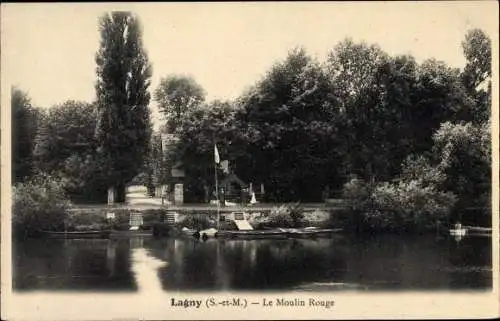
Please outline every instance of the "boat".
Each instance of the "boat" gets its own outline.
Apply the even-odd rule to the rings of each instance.
[[[313,227],[309,227],[307,228],[283,228],[259,230],[225,230],[217,231],[214,237],[221,238],[234,238],[257,239],[277,238],[281,239],[290,238],[309,238],[330,236],[341,231],[341,228],[329,229],[324,229]]]
[[[193,237],[195,237],[197,235],[199,238],[199,232],[197,230],[184,227],[181,229],[181,233],[186,236]]]
[[[480,236],[491,237],[492,235],[492,228],[472,226],[465,226],[463,227],[467,229],[467,235],[474,236]]]
[[[149,237],[153,236],[153,231],[151,230],[112,230],[110,233],[110,238],[119,238],[138,237]]]
[[[213,228],[208,228],[210,229],[207,229],[199,231],[200,237],[202,238],[215,237],[216,233],[218,232],[217,229]]]
[[[336,233],[337,233],[343,230],[341,228],[331,229],[324,229],[313,227],[308,227],[304,228],[283,228],[279,229],[286,233],[287,236],[293,238],[309,238],[329,236]]]
[[[464,228],[460,229],[450,229],[450,235],[455,236],[465,236],[467,233],[467,229],[463,229]]]
[[[283,239],[287,238],[287,233],[281,230],[277,229],[271,230],[222,230],[215,233],[215,238],[233,238],[256,239],[267,239],[271,238],[274,239],[278,238],[279,239]]]
[[[467,229],[463,227],[462,226],[460,223],[458,223],[454,225],[454,228],[449,229],[450,235],[457,236],[465,236],[467,233]]]
[[[109,230],[105,230],[101,231],[66,231],[62,232],[50,231],[42,231],[42,236],[50,238],[60,238],[75,239],[86,238],[105,239],[109,238],[111,231]]]

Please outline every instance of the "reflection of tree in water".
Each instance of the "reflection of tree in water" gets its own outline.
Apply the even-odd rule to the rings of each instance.
[[[485,288],[491,287],[492,277],[492,261],[491,238],[487,237],[465,237],[459,241],[448,239],[448,260],[450,265],[446,270],[450,276],[450,285],[454,288],[468,288],[472,284],[478,284]]]
[[[100,291],[128,291],[137,289],[131,270],[130,249],[129,241],[97,240],[29,240],[22,242],[14,243],[13,271],[15,271],[13,278],[14,289],[19,290],[77,290]]]
[[[167,240],[163,249],[156,248],[151,250],[151,254],[168,262],[167,266],[160,268],[159,274],[165,289],[187,289],[192,290],[229,289],[263,289],[282,288],[312,280],[338,278],[344,271],[341,251],[337,251],[332,255],[332,240],[212,240],[201,242],[194,240]]]
[[[491,266],[488,260],[480,258],[482,252],[487,253],[486,257],[490,256],[492,246],[485,243],[482,247],[475,244],[476,240],[465,238],[457,244],[451,237],[441,240],[432,235],[406,236],[382,235],[366,239],[352,239],[349,246],[349,254],[346,264],[345,282],[362,285],[368,289],[377,290],[413,289],[417,290],[430,289],[470,288],[491,286],[491,280],[484,276],[484,267]],[[474,269],[474,266],[483,268]]]
[[[416,289],[483,288],[492,287],[491,238],[465,238],[458,243],[449,238],[438,240],[433,236],[404,237],[386,235],[366,239],[344,236],[334,239],[300,240],[210,240],[203,242],[192,239],[156,239],[150,238],[115,240],[30,240],[23,242],[15,242],[13,248],[13,284],[15,290],[114,290],[118,291],[129,290],[137,291],[136,276],[133,272],[131,254],[141,251],[140,267],[151,280],[160,281],[162,290],[252,290],[303,288],[321,290],[330,290],[352,285],[375,290],[394,289]],[[151,264],[151,256],[168,264]]]

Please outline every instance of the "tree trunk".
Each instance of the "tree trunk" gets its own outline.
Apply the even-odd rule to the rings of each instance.
[[[115,202],[118,203],[125,203],[126,191],[126,187],[124,182],[118,182],[117,186],[116,187],[116,191]]]
[[[153,197],[155,196],[155,186],[153,180],[153,176],[150,172],[147,177],[147,184],[146,182],[147,188],[147,192],[148,196]]]

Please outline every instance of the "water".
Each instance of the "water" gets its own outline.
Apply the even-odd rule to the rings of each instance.
[[[491,238],[471,237],[457,241],[451,238],[437,238],[431,235],[410,237],[380,236],[364,240],[349,236],[340,235],[330,239],[304,240],[209,240],[205,242],[189,239],[166,239],[140,238],[117,240],[32,240],[13,243],[13,286],[16,291],[25,292],[36,290],[51,291],[66,290],[87,291],[153,292],[226,290],[236,291],[291,290],[314,291],[351,290],[365,291],[390,290],[491,290],[492,278]]]

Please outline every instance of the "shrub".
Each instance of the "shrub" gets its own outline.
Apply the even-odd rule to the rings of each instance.
[[[293,222],[291,217],[289,214],[289,208],[285,205],[283,205],[277,208],[273,208],[269,214],[269,219],[266,225],[266,226],[271,227],[291,227],[293,226]]]
[[[252,219],[251,223],[254,227],[258,229],[266,227],[280,227],[289,228],[301,226],[303,222],[304,214],[302,207],[297,202],[296,204],[286,205],[282,205],[279,207],[273,207],[269,213],[261,214],[261,216]]]
[[[101,212],[89,211],[85,211],[87,212],[71,212],[69,213],[68,222],[68,226],[77,226],[97,224],[103,224],[107,223],[106,220],[105,214]]]
[[[328,220],[324,223],[328,227],[335,227],[333,228],[341,227],[347,231],[356,231],[359,225],[360,218],[361,214],[361,210],[341,209],[337,209],[335,210],[330,210]]]
[[[227,230],[234,231],[238,230],[236,223],[233,221],[225,220],[227,221],[224,221],[220,222],[219,227],[219,229],[223,230]]]
[[[19,183],[13,187],[13,212],[12,221],[13,231],[16,236],[23,237],[32,236],[38,234],[41,230],[60,231],[64,230],[65,225],[65,221],[68,217],[67,212],[70,203],[59,180],[46,174],[41,173],[24,183]]]
[[[124,223],[125,222],[118,222],[116,221],[111,224],[111,228],[115,230],[121,231],[125,231],[130,229],[130,226],[128,222]]]
[[[201,230],[209,228],[213,225],[210,221],[207,215],[186,215],[185,218],[178,224],[182,227],[184,227],[197,230]]]
[[[160,222],[163,216],[165,215],[166,211],[162,210],[147,210],[143,212],[143,220],[144,224],[149,224],[157,222]]]
[[[148,231],[152,230],[155,223],[159,223],[160,222],[155,222],[153,223],[146,223],[142,224],[139,228],[139,230],[144,231]]]
[[[268,212],[261,212],[259,216],[255,216],[253,215],[249,218],[249,222],[254,229],[261,229],[264,227],[269,225],[270,219],[270,213]]]
[[[60,169],[55,171],[59,177],[61,175],[65,190],[69,197],[76,202],[89,203],[101,203],[106,202],[107,192],[107,185],[105,180],[104,165],[100,159],[90,151],[87,155],[72,155],[65,160]]]
[[[157,222],[159,223],[154,223],[152,226],[153,232],[153,236],[157,237],[164,236],[168,236],[172,234],[175,230],[175,228],[169,224],[167,223],[163,223]]]
[[[451,210],[457,198],[452,193],[441,191],[431,184],[426,186],[419,180],[400,181],[391,183],[385,182],[378,185],[373,192],[373,199],[375,204],[379,211],[368,211],[365,216],[365,221],[371,226],[376,229],[391,230],[421,230],[433,226],[437,221],[445,219]]]
[[[120,224],[129,224],[131,211],[129,210],[113,210],[113,211],[115,214],[115,218],[113,219],[113,223]]]
[[[456,201],[456,197],[453,193],[440,190],[441,184],[446,179],[439,166],[433,166],[428,159],[422,156],[416,157],[411,155],[403,162],[401,174],[395,181],[369,184],[357,179],[352,180],[344,186],[344,197],[355,202],[351,217],[343,215],[344,225],[360,230],[400,232],[421,231],[431,228],[439,221],[446,219]]]
[[[365,208],[370,206],[371,194],[373,189],[373,185],[368,183],[361,179],[355,178],[345,184],[343,188],[342,194],[344,198],[350,201],[354,204],[354,208],[357,209]]]
[[[77,231],[96,231],[108,230],[109,228],[110,227],[106,224],[102,224],[96,223],[95,224],[85,225],[77,225],[73,226],[72,230]]]
[[[290,218],[291,218],[293,227],[297,227],[301,225],[302,221],[304,218],[304,211],[302,207],[301,208],[300,203],[296,203],[288,206]]]

